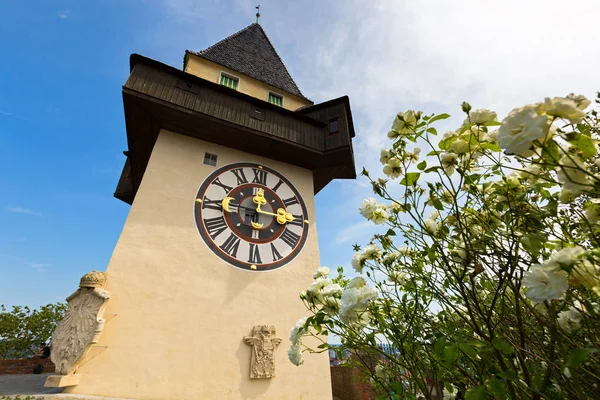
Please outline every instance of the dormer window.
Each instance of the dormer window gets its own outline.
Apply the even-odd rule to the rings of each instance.
[[[338,119],[334,119],[329,121],[329,135],[333,135],[339,133],[339,124]]]
[[[239,78],[236,77],[232,75],[221,72],[220,80],[220,84],[224,86],[228,87],[232,89],[237,90],[239,82]]]
[[[283,106],[283,96],[272,92],[269,92],[268,97],[268,102],[270,103],[278,106],[281,107]]]

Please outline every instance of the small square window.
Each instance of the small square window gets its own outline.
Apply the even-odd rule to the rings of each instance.
[[[228,87],[232,89],[237,90],[239,81],[239,78],[223,73],[221,73],[220,82],[221,85]]]
[[[283,105],[283,96],[270,92],[269,91],[268,101],[269,103],[282,107]]]
[[[204,162],[204,164],[212,166],[216,166],[217,164],[217,155],[209,153],[205,153]]]
[[[338,119],[333,120],[329,121],[329,135],[331,135],[339,133],[339,128]]]

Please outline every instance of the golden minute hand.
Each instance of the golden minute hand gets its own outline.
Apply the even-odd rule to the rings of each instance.
[[[277,209],[277,213],[273,213],[265,211],[260,209],[260,206],[258,206],[256,211],[261,214],[275,216],[278,223],[280,224],[284,224],[288,222],[294,221],[294,219],[295,219],[291,213],[286,212],[286,210],[282,208]]]

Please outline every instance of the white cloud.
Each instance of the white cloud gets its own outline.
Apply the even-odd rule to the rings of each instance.
[[[57,13],[59,14],[57,14],[60,19],[67,19],[69,17],[70,11],[69,9],[65,9],[67,10],[62,10]]]
[[[39,272],[44,272],[48,269],[47,268],[52,266],[51,264],[37,263],[31,263],[29,261],[26,265],[35,270]]]
[[[42,214],[33,210],[27,208],[21,207],[8,207],[7,206],[6,211],[14,213],[18,213],[36,216],[42,216]]]

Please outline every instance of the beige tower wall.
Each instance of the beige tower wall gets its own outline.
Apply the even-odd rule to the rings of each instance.
[[[197,56],[188,53],[188,60],[184,71],[215,83],[219,83],[222,72],[232,75],[239,78],[238,91],[264,101],[268,101],[269,90],[270,91],[283,96],[283,107],[292,111],[302,107],[312,105],[311,101],[291,94],[234,70],[228,68]]]
[[[66,391],[73,393],[142,399],[331,399],[330,373],[327,353],[305,356],[305,365],[297,367],[288,362],[289,330],[306,311],[297,294],[311,283],[313,273],[320,264],[315,219],[312,175],[311,171],[234,150],[167,131],[161,131],[143,179],[108,267],[107,289],[111,294],[104,317],[107,321],[99,342],[94,346],[77,372],[82,375],[80,384]],[[260,163],[279,171],[293,183],[305,200],[310,218],[310,230],[304,248],[294,260],[282,268],[267,272],[246,271],[229,265],[213,254],[203,242],[194,223],[193,206],[198,187],[215,168],[202,164],[205,151],[218,155],[218,167],[231,163],[246,161]],[[252,326],[260,324],[274,325],[282,342],[276,353],[276,378],[249,380],[250,347],[243,343],[243,337],[251,334]]]

